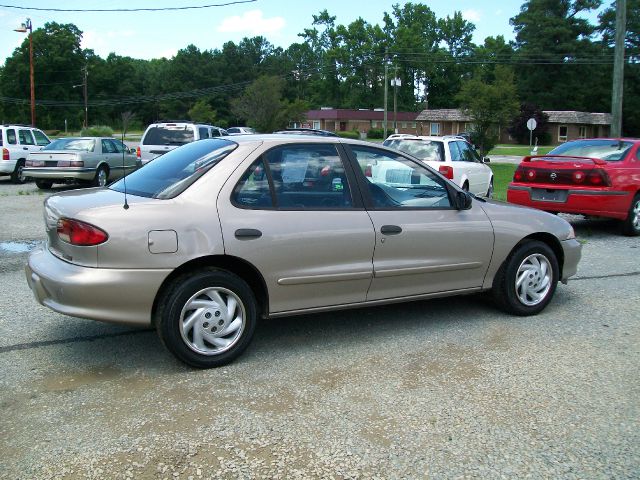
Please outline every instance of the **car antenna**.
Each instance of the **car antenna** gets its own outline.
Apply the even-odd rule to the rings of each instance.
[[[129,205],[127,201],[126,173],[125,166],[125,148],[123,148],[122,155],[123,180],[124,190],[124,203],[123,208],[128,211]],[[122,112],[122,121],[123,125],[122,134],[122,143],[124,147],[124,141],[125,135],[129,120],[134,116],[130,111]]]

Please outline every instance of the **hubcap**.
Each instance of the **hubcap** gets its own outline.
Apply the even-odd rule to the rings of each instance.
[[[180,318],[180,332],[183,340],[190,349],[200,354],[211,356],[220,354],[228,350],[237,343],[245,327],[246,312],[240,298],[231,291],[224,288],[216,287],[201,290],[192,296],[186,303],[182,310]]]
[[[98,172],[98,185],[101,186],[105,186],[107,182],[107,174],[105,170],[104,169],[100,169]]]
[[[26,179],[24,171],[24,168],[21,164],[18,168],[18,174],[17,176],[20,183],[24,183]]]
[[[638,200],[634,205],[634,206],[631,213],[632,217],[631,222],[632,220],[632,223],[633,229],[637,231],[640,230],[640,200]]]
[[[551,265],[548,259],[543,254],[532,254],[524,259],[518,269],[516,276],[515,285],[516,293],[519,299],[524,305],[531,306],[535,306],[544,300],[548,294],[551,288],[553,273]]]

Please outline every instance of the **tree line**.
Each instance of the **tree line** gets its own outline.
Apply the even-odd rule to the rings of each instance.
[[[615,2],[604,9],[593,24],[584,15],[601,6],[602,0],[530,0],[523,3],[518,14],[509,20],[516,38],[508,43],[502,36],[488,37],[478,46],[471,41],[475,26],[458,12],[440,19],[425,3],[397,4],[384,14],[382,24],[371,24],[360,18],[343,26],[326,9],[313,16],[310,26],[299,33],[300,41],[282,49],[261,36],[225,43],[220,49],[202,50],[189,44],[170,59],[142,60],[112,53],[104,59],[91,50],[81,48],[82,32],[76,25],[51,22],[33,32],[35,80],[38,127],[63,130],[66,120],[70,129],[79,129],[84,119],[83,83],[87,81],[89,124],[121,125],[123,112],[134,113],[131,126],[141,128],[155,120],[190,118],[223,126],[248,122],[265,130],[281,128],[310,108],[378,108],[383,106],[385,63],[391,77],[401,78],[402,86],[398,91],[398,109],[418,112],[425,108],[471,108],[469,103],[484,92],[485,103],[498,102],[483,86],[496,84],[513,92],[501,114],[516,116],[519,104],[545,110],[610,111],[615,23]],[[0,67],[0,116],[4,122],[29,123],[29,47],[27,38]],[[628,0],[623,128],[625,135],[640,135],[640,0]],[[258,114],[262,106],[278,114]]]

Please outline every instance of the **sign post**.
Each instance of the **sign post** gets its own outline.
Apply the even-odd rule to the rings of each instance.
[[[527,122],[526,126],[530,131],[530,150],[532,147],[532,135],[533,129],[534,131],[537,126],[537,123],[535,119],[536,118],[530,118]]]

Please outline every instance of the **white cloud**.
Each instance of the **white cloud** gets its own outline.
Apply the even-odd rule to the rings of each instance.
[[[476,23],[480,21],[482,16],[480,12],[476,10],[472,9],[469,9],[462,11],[462,16],[467,20]]]
[[[94,30],[88,30],[83,32],[81,47],[85,49],[93,49],[95,53],[101,56],[105,56],[116,50],[114,43],[115,40],[134,37],[137,33],[133,30],[122,30],[116,31],[98,32]]]
[[[178,48],[170,48],[163,51],[156,55],[154,55],[154,58],[165,58],[170,59],[175,56],[178,52]]]
[[[281,17],[264,18],[261,10],[252,10],[246,12],[241,16],[232,16],[224,19],[217,29],[218,32],[229,33],[240,33],[249,34],[253,36],[277,33],[284,28],[286,21]]]

